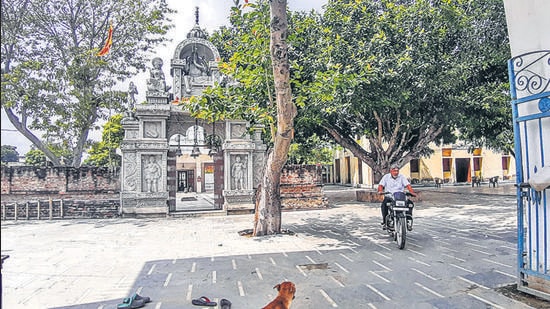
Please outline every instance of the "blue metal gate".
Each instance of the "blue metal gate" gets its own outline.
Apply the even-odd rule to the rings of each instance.
[[[508,63],[513,114],[514,127],[517,191],[518,253],[517,259],[518,275],[518,289],[527,293],[550,299],[550,275],[549,271],[550,259],[550,233],[548,224],[550,220],[550,212],[547,206],[550,201],[550,187],[537,192],[528,182],[533,176],[550,166],[550,50],[542,50],[521,55],[510,59]]]

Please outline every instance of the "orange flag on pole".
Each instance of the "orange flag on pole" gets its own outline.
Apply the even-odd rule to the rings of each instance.
[[[109,29],[108,36],[104,46],[103,47],[98,53],[97,56],[103,56],[107,54],[110,50],[112,43],[112,39],[113,27],[111,22]]]

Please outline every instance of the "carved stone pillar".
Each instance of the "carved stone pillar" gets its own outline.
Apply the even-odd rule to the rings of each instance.
[[[224,153],[224,189],[223,194],[225,201],[225,207],[228,212],[235,211],[254,210],[254,159],[253,152],[256,145],[250,137],[247,131],[247,123],[244,121],[228,121],[226,127],[226,135],[227,139],[223,145]]]
[[[170,105],[137,105],[135,118],[121,121],[126,133],[125,138],[121,145],[123,161],[122,169],[121,206],[122,216],[166,215],[168,211],[167,204],[168,199],[167,176],[167,161],[168,143],[166,135],[166,120],[170,114]]]

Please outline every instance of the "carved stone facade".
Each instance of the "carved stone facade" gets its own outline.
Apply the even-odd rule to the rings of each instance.
[[[167,86],[163,69],[163,60],[155,57],[151,62],[150,75],[147,81],[146,99],[147,103],[136,105],[134,113],[130,110],[121,122],[126,134],[120,147],[122,154],[121,193],[121,211],[123,216],[135,216],[168,215],[179,210],[175,207],[178,201],[176,192],[204,192],[207,187],[214,193],[214,209],[228,211],[245,209],[254,210],[254,192],[261,180],[266,148],[261,139],[261,127],[255,128],[251,137],[247,122],[238,120],[228,120],[216,123],[208,123],[191,117],[189,111],[178,105],[169,104],[194,96],[200,96],[205,88],[214,86],[221,80],[218,68],[220,57],[217,50],[198,26],[198,11],[197,23],[187,36],[176,48],[170,63],[170,73],[173,78],[172,86]],[[217,142],[213,146],[213,137]],[[185,175],[185,181],[179,178]]]
[[[220,58],[216,48],[208,41],[201,37],[191,37],[178,44],[174,53],[174,57],[171,61],[171,74],[173,77],[173,85],[174,97],[181,99],[202,94],[202,92],[206,87],[213,86],[215,82],[219,81],[220,75],[217,64]]]
[[[135,117],[127,117],[122,120],[122,125],[125,130],[125,137],[121,144],[122,157],[121,206],[123,215],[165,215],[167,211],[167,205],[168,193],[166,184],[167,174],[167,161],[168,143],[166,137],[166,121],[170,114],[170,105],[137,105],[135,112]]]

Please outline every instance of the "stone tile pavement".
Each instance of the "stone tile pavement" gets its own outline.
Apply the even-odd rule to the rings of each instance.
[[[252,227],[253,215],[242,215],[169,219],[122,219],[38,221],[3,221],[1,228],[1,253],[11,255],[3,264],[3,308],[113,308],[134,291],[153,299],[145,308],[200,308],[191,304],[191,300],[203,295],[216,300],[227,298],[233,302],[232,308],[259,308],[268,303],[277,293],[271,288],[285,279],[297,284],[297,293],[292,308],[470,308],[530,308],[495,292],[494,288],[514,282],[515,248],[515,227],[513,187],[495,190],[466,187],[417,188],[426,191],[424,201],[417,205],[415,230],[410,234],[406,250],[398,250],[389,237],[380,230],[378,204],[353,202],[354,189],[326,186],[328,199],[339,200],[332,208],[324,210],[283,212],[283,227],[297,234],[252,238],[239,236],[238,232]]]

